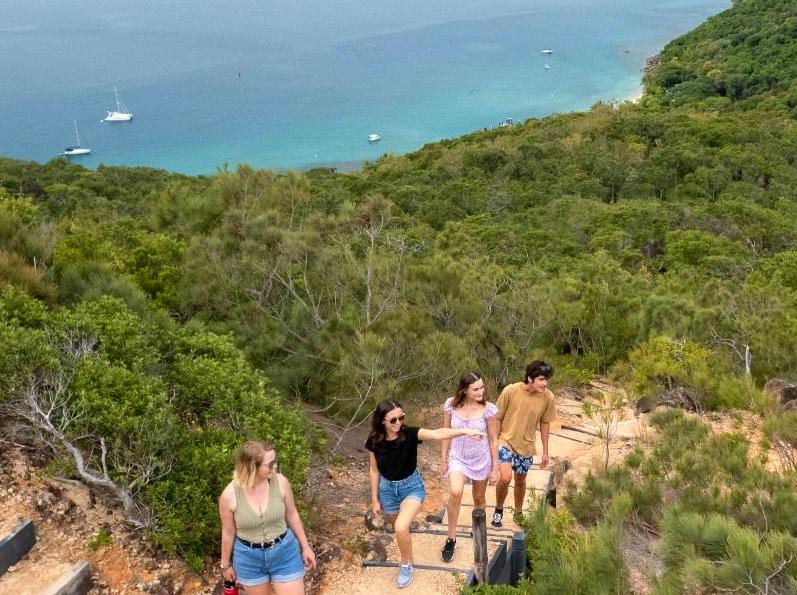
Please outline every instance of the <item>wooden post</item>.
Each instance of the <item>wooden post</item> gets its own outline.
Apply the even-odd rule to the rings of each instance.
[[[521,531],[513,533],[511,556],[511,573],[510,584],[516,587],[521,577],[525,574],[526,566],[526,534]]]
[[[472,513],[472,522],[474,553],[474,565],[476,578],[479,584],[487,584],[488,580],[488,561],[487,542],[486,519],[486,512],[482,509],[474,509]]]

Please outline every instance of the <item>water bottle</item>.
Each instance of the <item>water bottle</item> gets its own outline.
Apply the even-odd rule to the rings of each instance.
[[[227,581],[225,580],[223,584],[222,595],[239,595],[239,591],[236,585],[236,581]]]

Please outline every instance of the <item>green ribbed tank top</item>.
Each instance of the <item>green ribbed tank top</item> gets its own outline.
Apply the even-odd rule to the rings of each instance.
[[[267,505],[262,515],[258,515],[251,507],[246,498],[242,487],[235,485],[236,507],[234,515],[237,536],[247,541],[259,543],[273,540],[283,534],[287,529],[285,518],[285,508],[278,480],[275,476],[269,480],[269,496]]]

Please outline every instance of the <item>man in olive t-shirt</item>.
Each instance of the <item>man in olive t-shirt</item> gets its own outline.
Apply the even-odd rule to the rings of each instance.
[[[514,475],[514,492],[515,512],[522,512],[526,489],[526,477],[536,451],[536,430],[539,424],[542,444],[541,468],[547,467],[549,461],[548,442],[551,421],[556,420],[556,410],[554,394],[547,388],[548,381],[553,374],[553,368],[541,360],[534,360],[526,367],[525,381],[508,385],[502,390],[497,403],[499,412],[496,417],[501,423],[498,441],[498,453],[500,477],[496,487],[496,507],[491,524],[495,527],[502,527],[503,507],[508,491],[508,486]]]

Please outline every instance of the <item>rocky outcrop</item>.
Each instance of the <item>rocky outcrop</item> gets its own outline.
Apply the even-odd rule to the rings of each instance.
[[[700,403],[694,391],[686,387],[677,387],[664,391],[656,395],[647,395],[638,400],[635,405],[635,409],[637,413],[647,413],[660,406],[679,408],[694,412],[700,411]]]
[[[645,63],[644,70],[645,74],[649,74],[656,70],[661,64],[661,54],[657,53],[647,58]]]
[[[763,390],[764,395],[775,402],[784,405],[788,409],[794,409],[797,405],[797,383],[786,379],[774,378],[767,381]]]

